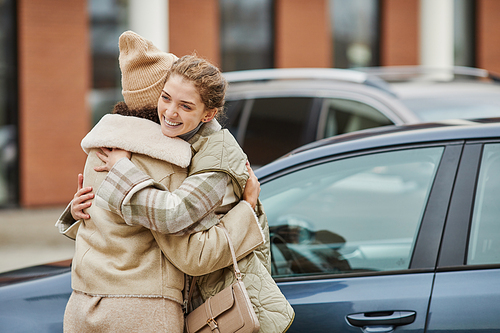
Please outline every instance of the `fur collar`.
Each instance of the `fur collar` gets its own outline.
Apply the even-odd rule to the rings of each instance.
[[[82,148],[87,154],[91,148],[98,148],[103,147],[124,149],[134,153],[139,153],[177,165],[184,168],[188,167],[191,161],[191,149],[189,143],[179,138],[171,138],[163,135],[161,131],[160,125],[146,119],[130,116],[124,116],[116,114],[106,114],[83,139],[81,143]]]

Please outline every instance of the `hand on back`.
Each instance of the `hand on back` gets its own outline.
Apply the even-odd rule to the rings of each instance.
[[[246,166],[250,176],[249,177],[247,181],[243,195],[243,199],[248,202],[249,202],[253,209],[255,209],[260,192],[260,184],[258,180],[250,166],[249,162],[247,160]]]
[[[116,148],[107,149],[109,148],[102,147],[101,149],[102,153],[98,151],[96,154],[105,164],[101,166],[94,167],[94,170],[98,172],[110,171],[115,164],[122,158],[126,158],[130,159],[132,154],[128,151]]]
[[[85,219],[89,219],[91,216],[83,211],[92,205],[90,200],[94,198],[94,194],[90,192],[92,191],[92,187],[83,187],[83,175],[78,173],[78,187],[73,199],[71,202],[71,213],[72,217],[76,220]]]

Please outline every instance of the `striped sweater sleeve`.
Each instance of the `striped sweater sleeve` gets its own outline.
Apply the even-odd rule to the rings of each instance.
[[[128,225],[141,225],[149,229],[166,234],[176,234],[180,235],[205,230],[217,223],[214,211],[222,203],[229,177],[223,172],[212,172],[189,176],[176,191],[171,192],[139,169],[129,160],[125,158],[117,162],[108,174],[96,193],[96,205],[100,207],[120,215]]]

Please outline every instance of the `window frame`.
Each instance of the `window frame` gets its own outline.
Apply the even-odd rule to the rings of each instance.
[[[500,264],[486,264],[480,265],[466,264],[469,245],[469,241],[472,224],[472,217],[474,208],[476,191],[482,159],[484,145],[492,143],[500,143],[500,139],[492,140],[470,140],[466,142],[461,159],[455,187],[453,191],[452,198],[441,245],[437,271],[474,270],[488,268],[500,268]]]
[[[228,16],[237,17],[248,17],[248,13],[242,11],[245,6],[245,1],[219,1],[220,44],[221,66],[224,71],[230,71],[269,68],[274,68],[274,56],[273,51],[275,42],[274,19],[275,3],[271,0],[264,0],[259,3],[254,3],[262,6],[252,8],[258,10],[261,18],[267,16],[268,21],[263,24],[254,20],[247,20],[237,21],[237,25],[231,25],[235,22],[225,20]],[[253,22],[263,29],[261,32],[265,31],[265,38],[260,39],[266,45],[256,49],[259,51],[256,58],[261,61],[255,63],[245,61],[249,58],[245,56],[255,57],[256,55],[252,53],[248,54],[249,49],[239,44],[238,40],[247,40],[244,38],[233,38],[236,36],[231,36],[230,31],[245,35],[244,31],[251,31],[252,34],[256,32],[247,25],[249,22]],[[238,58],[243,59],[242,63],[234,62]],[[231,11],[231,15],[226,14]],[[260,37],[264,36],[261,33]],[[246,3],[253,3],[250,1]]]

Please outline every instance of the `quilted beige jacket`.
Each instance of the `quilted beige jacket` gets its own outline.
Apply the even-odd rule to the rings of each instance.
[[[294,320],[294,310],[279,289],[271,275],[271,263],[269,233],[268,222],[262,206],[259,200],[256,209],[259,225],[264,235],[265,242],[250,254],[237,263],[243,275],[243,281],[260,323],[260,332],[267,333],[281,333],[286,331]],[[198,138],[192,145],[194,155],[189,170],[189,175],[198,173],[215,171],[224,172],[230,175],[233,181],[234,193],[240,197],[248,176],[245,165],[247,158],[234,138],[227,130],[221,130],[209,133],[207,128],[200,129],[202,138]],[[235,278],[232,266],[198,278],[198,286],[204,300],[220,291],[234,282]]]

